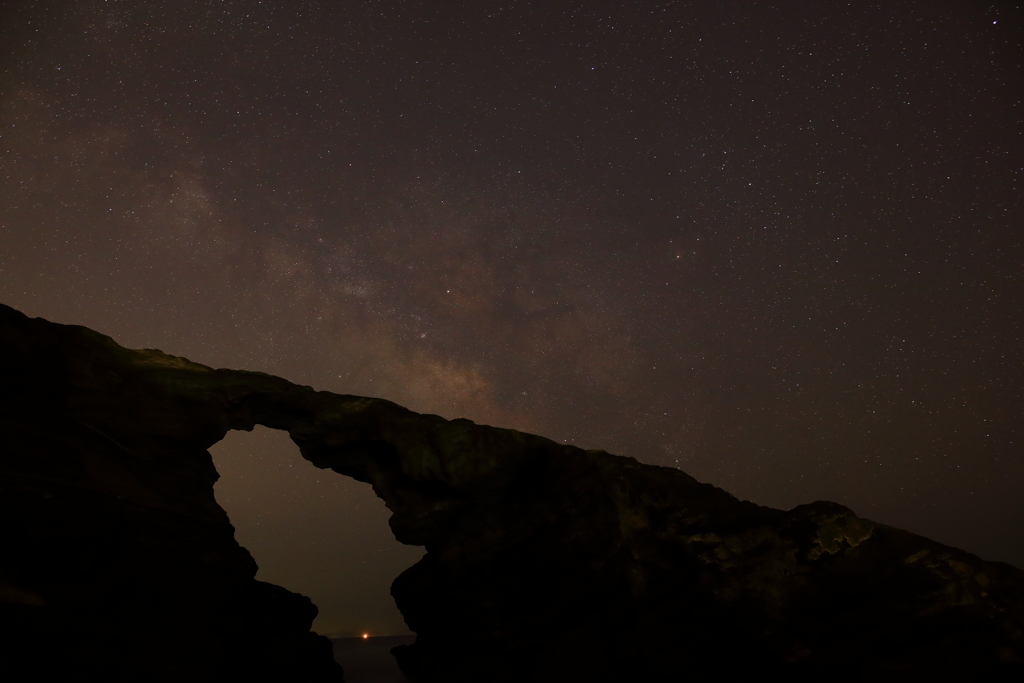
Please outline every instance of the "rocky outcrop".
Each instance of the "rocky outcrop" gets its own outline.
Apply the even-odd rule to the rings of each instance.
[[[1024,572],[861,518],[838,504],[819,502],[782,512],[745,502],[676,470],[554,443],[538,436],[413,413],[385,400],[321,393],[265,374],[210,368],[152,350],[131,351],[86,328],[57,325],[0,306],[0,419],[4,435],[0,468],[0,677],[32,670],[34,680],[61,674],[68,680],[341,680],[326,640],[308,631],[316,610],[307,599],[253,579],[256,568],[212,495],[217,474],[207,450],[230,430],[258,425],[287,430],[311,464],[370,483],[392,512],[391,528],[401,542],[426,546],[425,557],[395,580],[391,591],[418,641],[395,651],[404,670],[418,681],[628,681],[735,680],[749,676],[831,681],[918,679],[1019,680],[1024,670]]]

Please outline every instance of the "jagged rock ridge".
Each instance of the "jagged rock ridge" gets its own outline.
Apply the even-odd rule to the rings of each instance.
[[[326,640],[308,631],[317,611],[308,599],[253,579],[256,569],[212,495],[217,474],[207,450],[231,429],[252,429],[256,423],[287,431],[310,463],[370,483],[392,512],[391,528],[401,542],[426,546],[426,556],[394,581],[392,592],[418,642],[396,650],[402,668],[419,681],[680,681],[784,675],[795,680],[873,681],[922,676],[968,680],[1020,680],[1024,655],[1024,572],[857,516],[844,506],[822,501],[783,512],[745,502],[679,471],[555,443],[537,436],[414,413],[385,400],[323,393],[260,373],[213,369],[153,350],[131,351],[86,328],[58,325],[0,306],[0,418],[5,437],[0,463],[0,637],[0,674],[76,680],[342,680]]]

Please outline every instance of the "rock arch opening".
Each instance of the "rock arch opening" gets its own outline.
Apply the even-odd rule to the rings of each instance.
[[[367,633],[377,636],[405,635],[411,633],[389,592],[392,580],[423,557],[424,548],[399,544],[387,526],[390,513],[368,484],[314,466],[303,458],[286,432],[258,425],[250,432],[232,430],[209,450],[220,477],[213,489],[218,503],[229,515],[238,544],[248,550],[260,567],[256,578],[310,597],[320,611],[312,630],[332,638],[354,637]]]

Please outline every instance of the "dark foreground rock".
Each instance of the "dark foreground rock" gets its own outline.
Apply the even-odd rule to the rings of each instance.
[[[306,598],[254,580],[256,567],[212,496],[217,474],[207,450],[231,429],[251,429],[256,423],[288,431],[310,463],[370,483],[393,512],[391,527],[400,542],[426,546],[426,556],[394,581],[392,593],[418,641],[395,652],[410,680],[451,682],[740,680],[749,677],[814,681],[1021,680],[1024,673],[1024,571],[863,519],[843,506],[822,501],[783,512],[745,502],[676,470],[553,443],[542,437],[411,412],[387,401],[320,392],[260,373],[212,369],[152,350],[131,351],[86,328],[57,325],[0,307],[0,678],[7,680],[183,681],[232,680],[340,681],[329,641],[308,631],[316,610]]]

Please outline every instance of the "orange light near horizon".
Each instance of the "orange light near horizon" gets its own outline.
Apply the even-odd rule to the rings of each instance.
[[[368,637],[369,637],[367,633],[364,633],[362,636],[363,639],[368,639]]]

